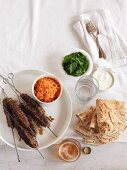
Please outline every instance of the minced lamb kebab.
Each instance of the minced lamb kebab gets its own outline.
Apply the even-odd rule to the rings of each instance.
[[[28,119],[25,114],[21,109],[17,101],[16,101],[12,99],[8,99],[9,105],[9,106],[11,110],[14,114],[14,115],[18,121],[19,123],[20,121],[21,125],[25,127],[26,128],[30,127],[30,123],[29,123]]]
[[[34,119],[36,116],[36,120],[40,122],[43,127],[47,127],[52,133],[53,135],[57,137],[57,135],[52,131],[50,127],[50,122],[48,122],[54,120],[49,118],[48,118],[45,113],[45,110],[38,104],[40,103],[38,103],[32,98],[28,95],[23,93],[21,93],[20,96],[25,103],[25,105],[23,105],[27,108],[24,110],[27,110],[29,114],[31,114]]]
[[[14,142],[16,152],[17,156],[17,159],[19,163],[20,161],[20,160],[18,152],[16,143],[15,139],[14,128],[14,122],[12,118],[12,114],[8,105],[8,99],[6,98],[4,98],[2,102],[3,103],[3,107],[4,113],[6,117],[8,127],[10,127],[12,131],[12,134]]]
[[[6,118],[8,126],[9,127],[13,129],[14,127],[14,122],[11,116],[12,116],[12,115],[8,106],[8,102],[7,104],[8,100],[8,98],[4,98],[2,102],[3,102],[3,108]]]
[[[21,106],[23,109],[23,111],[25,111],[33,117],[33,119],[36,119],[41,125],[41,126],[45,127],[49,127],[50,125],[48,118],[46,117],[45,110],[40,106],[38,102],[37,102],[28,95],[26,94],[21,93],[20,96],[22,99],[26,104],[23,106],[25,107]]]
[[[29,146],[33,148],[37,148],[38,144],[37,140],[36,139],[35,135],[33,135],[33,134],[29,128],[30,127],[30,123],[28,120],[27,118],[27,123],[28,125],[28,121],[29,123],[29,127],[24,126],[25,122],[23,125],[21,122],[26,121],[26,118],[24,121],[24,116],[22,116],[24,112],[23,112],[19,106],[17,106],[17,103],[13,100],[9,98],[6,98],[6,102],[11,111],[11,114],[13,118],[14,126],[18,132],[19,135],[24,142]],[[20,119],[19,117],[20,114]]]

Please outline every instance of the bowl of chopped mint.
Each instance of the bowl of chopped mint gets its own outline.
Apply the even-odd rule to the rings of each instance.
[[[75,50],[74,50],[64,55],[62,62],[62,67],[65,73],[68,75],[76,77],[79,77],[83,75],[88,75],[92,72],[93,66],[93,62],[90,56],[86,51],[79,49]]]

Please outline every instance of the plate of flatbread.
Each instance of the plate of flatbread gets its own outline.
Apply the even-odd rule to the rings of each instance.
[[[117,141],[122,134],[127,130],[127,103],[122,101],[112,100],[97,99],[96,101],[96,105],[95,107],[91,106],[87,111],[80,113],[79,112],[76,116],[78,120],[78,121],[75,126],[75,130],[85,141],[85,143],[95,145],[105,144],[111,142]]]

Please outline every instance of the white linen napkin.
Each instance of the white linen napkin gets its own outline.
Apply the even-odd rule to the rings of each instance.
[[[113,23],[112,18],[110,14],[110,11],[106,10],[99,9],[94,11],[88,12],[82,15],[80,15],[79,20],[79,21],[75,23],[73,27],[77,32],[83,41],[85,45],[86,49],[91,55],[95,64],[106,67],[111,68],[117,68],[123,66],[127,64],[127,48],[123,40],[121,39],[119,34]],[[97,25],[99,29],[99,41],[102,48],[106,54],[107,55],[107,59],[106,60],[102,59],[99,58],[98,49],[95,42],[89,33],[87,32],[86,27],[86,23],[88,22],[91,21]]]

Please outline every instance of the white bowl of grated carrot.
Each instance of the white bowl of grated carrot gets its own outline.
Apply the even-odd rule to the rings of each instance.
[[[60,97],[62,93],[62,84],[60,80],[54,76],[50,75],[42,75],[38,77],[37,77],[33,83],[32,86],[32,92],[35,99],[39,102],[43,104],[50,104],[56,102]]]

